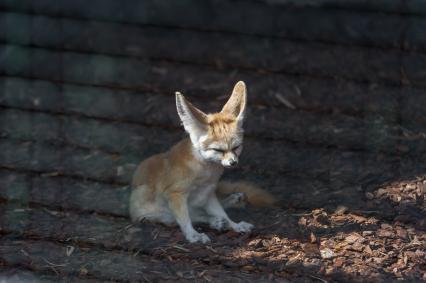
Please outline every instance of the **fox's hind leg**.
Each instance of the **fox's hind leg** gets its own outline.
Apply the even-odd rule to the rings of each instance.
[[[159,200],[155,199],[155,196],[150,193],[152,192],[147,185],[142,185],[133,189],[131,193],[130,199],[129,210],[131,219],[135,222],[140,221],[144,219],[157,222],[160,222],[167,225],[171,225],[176,224],[175,218],[168,208],[166,204],[159,203]]]
[[[145,205],[146,200],[145,202],[147,191],[146,193],[147,189],[146,186],[139,186],[139,187],[132,189],[131,195],[130,196],[129,211],[131,219],[133,222],[140,221],[146,217],[148,213],[147,209],[149,208]]]

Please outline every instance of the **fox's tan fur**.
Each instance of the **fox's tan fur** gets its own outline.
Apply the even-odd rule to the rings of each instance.
[[[216,191],[216,194],[219,199],[225,199],[229,196],[235,193],[243,193],[245,197],[245,201],[251,206],[260,208],[267,207],[274,207],[276,204],[276,200],[273,196],[261,189],[257,186],[253,184],[246,182],[227,182],[223,181],[218,183]],[[234,205],[237,206],[243,206],[246,204],[244,203]]]
[[[176,94],[177,110],[185,129],[189,133],[189,137],[175,145],[167,152],[155,155],[143,161],[138,167],[134,175],[132,183],[132,192],[130,200],[130,214],[133,221],[144,219],[161,222],[167,224],[178,224],[189,242],[209,242],[207,235],[198,232],[192,227],[192,222],[204,222],[209,223],[211,227],[218,229],[229,228],[239,232],[249,232],[254,225],[244,222],[235,223],[227,215],[223,208],[240,204],[244,197],[249,204],[256,206],[271,206],[274,202],[274,198],[266,192],[248,183],[240,183],[218,182],[225,167],[231,167],[237,163],[242,150],[243,131],[242,126],[246,103],[246,88],[244,82],[238,82],[235,86],[231,97],[219,113],[205,114],[190,103],[180,94]]]

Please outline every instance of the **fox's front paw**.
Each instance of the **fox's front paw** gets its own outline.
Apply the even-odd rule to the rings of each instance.
[[[247,199],[247,197],[245,193],[241,192],[236,192],[238,193],[234,193],[229,196],[230,200],[231,198],[233,202],[233,204],[237,204],[243,202],[245,202]]]
[[[250,232],[254,226],[252,224],[242,221],[238,223],[236,223],[231,227],[234,231],[239,232]]]
[[[227,222],[226,219],[218,217],[213,217],[209,222],[211,228],[221,231],[222,230],[224,230]]]
[[[198,242],[205,243],[210,242],[210,239],[206,234],[202,233],[195,232],[195,233],[188,234],[187,233],[186,238],[189,242],[194,243]]]
[[[236,192],[238,193],[233,193],[228,196],[224,199],[221,200],[221,203],[224,208],[237,207],[244,207],[247,202],[247,198],[246,194],[241,192]]]

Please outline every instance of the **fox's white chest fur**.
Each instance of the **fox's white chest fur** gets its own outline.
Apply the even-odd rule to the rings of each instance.
[[[201,171],[197,177],[193,181],[189,190],[189,195],[188,202],[190,207],[203,207],[206,203],[208,199],[210,194],[216,189],[218,182],[223,172],[223,168],[215,164],[211,164],[205,170]]]

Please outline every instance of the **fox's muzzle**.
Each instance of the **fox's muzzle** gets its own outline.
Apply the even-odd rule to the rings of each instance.
[[[222,164],[225,168],[229,168],[234,167],[238,164],[238,157],[235,155],[231,156],[230,158],[222,160]]]

